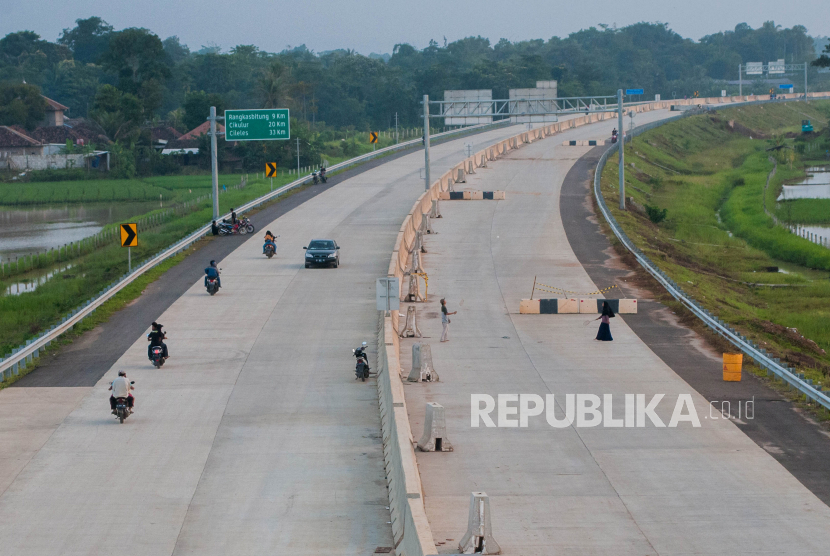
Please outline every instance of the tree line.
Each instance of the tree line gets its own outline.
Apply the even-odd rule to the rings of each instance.
[[[45,107],[37,98],[38,91],[70,107],[71,117],[85,117],[97,123],[111,140],[127,145],[141,141],[140,130],[151,123],[164,123],[184,132],[204,122],[210,105],[220,108],[289,107],[292,111],[292,130],[312,136],[321,129],[355,130],[386,129],[394,126],[396,113],[400,126],[420,126],[420,98],[424,94],[439,100],[447,89],[493,89],[494,98],[506,98],[510,88],[534,87],[537,80],[558,80],[560,96],[611,95],[619,88],[643,88],[651,99],[657,93],[666,98],[700,95],[719,95],[727,80],[736,80],[738,63],[784,59],[789,63],[813,62],[816,58],[812,39],[803,25],[785,29],[770,21],[755,30],[746,24],[695,41],[678,35],[663,23],[639,23],[618,29],[604,24],[565,36],[515,42],[503,39],[494,44],[482,37],[470,37],[441,45],[434,41],[421,50],[407,44],[396,44],[388,60],[363,56],[347,49],[317,54],[302,46],[277,53],[266,52],[253,45],[238,45],[225,52],[212,45],[193,51],[175,36],[163,39],[145,28],[115,29],[98,17],[90,17],[65,30],[54,43],[30,31],[11,33],[0,40],[0,124],[36,125]]]

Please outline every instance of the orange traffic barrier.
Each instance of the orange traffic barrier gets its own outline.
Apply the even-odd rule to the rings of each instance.
[[[737,354],[723,353],[723,381],[741,381],[742,365],[742,354]]]

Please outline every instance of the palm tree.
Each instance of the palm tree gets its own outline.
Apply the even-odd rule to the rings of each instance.
[[[264,108],[276,108],[285,107],[290,100],[288,93],[288,84],[290,73],[288,69],[281,63],[275,60],[264,70],[257,84],[257,89]]]

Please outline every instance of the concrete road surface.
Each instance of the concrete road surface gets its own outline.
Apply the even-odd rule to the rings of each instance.
[[[729,420],[710,417],[708,401],[681,379],[626,325],[625,315],[610,320],[614,342],[596,342],[597,315],[518,315],[520,299],[529,297],[534,281],[584,294],[612,284],[594,284],[573,253],[562,226],[559,203],[560,185],[571,166],[588,148],[560,146],[563,138],[580,139],[607,135],[612,123],[601,123],[523,147],[468,178],[470,189],[507,191],[506,201],[442,201],[443,219],[431,222],[438,235],[428,236],[423,261],[429,277],[429,303],[418,305],[420,329],[430,344],[440,383],[407,383],[405,390],[413,433],[417,440],[423,430],[424,405],[432,401],[446,407],[448,438],[455,452],[417,454],[427,513],[440,552],[453,553],[466,529],[470,492],[483,490],[491,497],[493,535],[505,555],[604,554],[830,554],[830,509]],[[690,395],[702,426],[681,421],[676,428],[658,428],[649,421],[641,428],[576,427],[552,428],[542,415],[530,418],[526,428],[471,426],[472,394],[518,394],[555,395],[555,416],[562,418],[566,394],[613,395],[613,417],[623,419],[624,394],[665,395],[655,412],[667,425],[680,395]],[[448,343],[438,342],[441,330],[438,299],[446,296],[452,315]],[[402,361],[408,364],[412,339],[401,343]],[[638,124],[666,115],[655,112],[637,116]],[[536,297],[563,297],[537,290]]]
[[[368,554],[392,544],[375,385],[355,382],[351,349],[375,334],[374,282],[385,275],[398,228],[424,186],[419,176],[424,154],[414,152],[343,182],[266,226],[279,236],[277,258],[268,261],[261,253],[261,232],[221,261],[223,289],[214,297],[207,296],[200,279],[158,319],[167,328],[171,357],[160,371],[146,361],[146,339],[140,337],[94,387],[54,388],[8,388],[0,393],[0,555],[87,554],[163,555]],[[120,368],[136,381],[136,413],[121,426],[109,413],[107,387]],[[464,142],[482,146],[519,132],[513,127],[441,144],[431,151],[436,176],[463,158]],[[303,269],[304,247],[311,238],[333,238],[342,246],[340,269]]]

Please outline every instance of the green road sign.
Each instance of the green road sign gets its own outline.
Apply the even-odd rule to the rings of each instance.
[[[277,140],[286,140],[290,138],[290,121],[288,109],[253,109],[249,110],[225,110],[225,140],[230,141]]]

